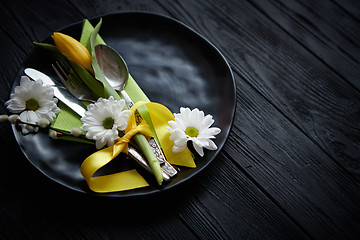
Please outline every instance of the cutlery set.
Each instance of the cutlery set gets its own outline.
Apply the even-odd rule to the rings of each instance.
[[[71,74],[70,70],[66,68],[63,63],[56,62],[56,64],[52,66],[62,83],[59,82],[51,78],[47,75],[33,68],[26,68],[24,71],[26,75],[35,81],[41,80],[44,85],[49,85],[53,88],[55,97],[56,97],[81,117],[84,117],[87,109],[85,105],[81,101],[89,101],[94,102],[94,99],[91,99],[92,93],[84,84],[71,84],[69,77]],[[131,108],[134,104],[124,89],[128,78],[128,70],[126,64],[119,54],[113,49],[105,45],[98,45],[96,48],[97,57],[99,65],[107,80],[115,90],[118,90],[125,100],[127,107]],[[179,169],[177,169],[168,162],[155,138],[150,138],[148,142],[160,164],[164,181],[168,181],[178,173]],[[154,174],[146,159],[138,148],[131,143],[128,148],[128,155],[133,159],[141,166],[149,172]]]

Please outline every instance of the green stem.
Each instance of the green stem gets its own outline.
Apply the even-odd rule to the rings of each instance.
[[[144,135],[140,134],[135,134],[137,135],[133,136],[133,139],[139,147],[146,158],[150,166],[154,173],[156,179],[159,185],[161,185],[163,180],[163,174],[158,160],[148,142]]]
[[[156,179],[159,185],[161,185],[163,180],[163,175],[162,170],[160,166],[160,164],[157,158],[147,140],[145,136],[139,133],[135,135],[134,134],[133,139],[142,152],[146,158],[149,164],[149,165],[153,171]],[[105,90],[104,94],[106,97],[111,96],[113,96],[115,100],[120,100],[121,98],[117,92],[111,87],[106,85],[104,90]],[[108,85],[107,81],[105,84]]]
[[[95,27],[90,36],[90,43],[92,58],[92,66],[95,73],[95,78],[101,82],[103,86],[104,91],[102,95],[103,97],[107,98],[112,95],[117,101],[121,99],[117,92],[111,86],[105,78],[98,64],[95,52],[96,38],[102,22],[100,18],[100,21]],[[160,165],[147,140],[144,135],[137,133],[133,138],[148,161],[149,164],[154,173],[154,174],[159,185],[161,185],[163,180],[163,175],[161,170]]]

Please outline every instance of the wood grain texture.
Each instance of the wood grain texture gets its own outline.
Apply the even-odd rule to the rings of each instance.
[[[3,67],[0,73],[0,82],[1,86],[0,93],[0,112],[5,113],[6,109],[4,105],[5,101],[7,101],[10,95],[10,91],[12,87],[12,83],[18,69],[26,55],[21,50],[17,49],[17,46],[9,37],[3,30],[0,30],[0,37],[3,44],[0,45],[0,51],[2,52],[2,56],[0,59],[0,66],[6,66],[10,58],[13,64],[7,67]]]
[[[352,99],[358,103],[357,90],[334,74],[328,71],[324,65],[295,42],[288,44],[290,38],[268,23],[261,24],[266,21],[248,6],[229,8],[221,9],[221,3],[216,5],[218,16],[210,4],[188,5],[182,1],[174,4],[171,13],[180,16],[187,14],[198,17],[191,21],[180,18],[196,29],[201,29],[202,33],[223,50],[224,54],[234,66],[234,70],[240,73],[256,91],[250,94],[242,92],[238,94],[241,104],[248,95],[252,100],[259,91],[264,97],[253,102],[271,102],[257,107],[253,106],[247,110],[255,114],[244,119],[243,108],[238,108],[242,119],[235,122],[234,134],[243,128],[247,130],[244,135],[238,134],[228,142],[236,144],[224,149],[235,159],[241,153],[236,151],[239,147],[236,143],[240,138],[248,137],[258,132],[263,141],[259,139],[252,140],[257,146],[248,153],[262,152],[259,148],[265,147],[265,157],[254,156],[252,161],[258,161],[265,165],[262,172],[258,166],[254,168],[250,161],[241,165],[256,179],[264,178],[259,184],[266,187],[272,197],[282,199],[281,206],[287,206],[294,211],[289,215],[294,216],[298,213],[297,220],[312,235],[318,238],[340,238],[345,234],[352,236],[358,234],[358,223],[350,226],[344,222],[353,222],[357,217],[350,206],[352,201],[339,205],[338,193],[346,198],[359,197],[359,185],[353,181],[338,163],[357,173],[357,167],[351,168],[357,163],[358,145],[358,110],[355,104],[345,110],[334,99]],[[347,148],[353,155],[348,163],[338,156],[329,157],[328,147],[320,148],[312,145],[314,140],[321,146],[324,141],[316,138],[326,137],[330,134],[333,141],[350,144]],[[215,19],[204,22],[200,16],[209,9],[208,16],[213,15]],[[274,162],[265,162],[272,156],[277,156],[272,160],[279,163],[280,169],[272,169]],[[322,208],[324,214],[314,215],[313,209]],[[334,136],[338,128],[337,134],[347,134],[349,139],[344,141],[344,136]],[[245,124],[254,122],[255,117],[259,117],[259,121],[250,126]],[[267,176],[274,176],[271,188]],[[272,113],[264,114],[263,110],[273,108]],[[333,154],[339,154],[338,146],[334,146]],[[334,114],[329,109],[336,109],[343,112]],[[320,134],[323,128],[332,133]],[[332,180],[323,185],[323,178]],[[332,209],[341,209],[336,214],[332,213]],[[349,122],[348,116],[354,116],[353,121]],[[210,31],[210,26],[220,31]],[[315,136],[310,141],[307,134]],[[261,126],[267,120],[269,125]],[[338,227],[342,224],[347,230]],[[309,70],[311,75],[304,76]],[[324,228],[318,229],[320,223]],[[287,123],[283,127],[277,125]],[[241,89],[247,85],[241,84]],[[343,124],[349,124],[345,129]],[[193,9],[191,13],[186,9]],[[300,188],[297,184],[304,184]],[[246,160],[240,157],[239,161]],[[279,188],[286,192],[281,193]],[[287,142],[291,139],[297,141]],[[300,191],[304,197],[299,196]],[[279,117],[284,114],[285,118]],[[280,177],[281,173],[286,175]],[[256,130],[257,125],[260,129]],[[317,178],[318,173],[321,177]]]
[[[211,40],[225,55],[236,71],[273,105],[318,145],[338,163],[352,173],[355,178],[359,179],[359,145],[360,99],[358,90],[326,66],[323,62],[318,60],[314,55],[274,24],[269,23],[268,19],[250,5],[234,1],[231,8],[218,2],[201,3],[189,7],[183,2],[173,8],[171,13],[181,16],[183,11],[189,14],[188,8],[192,9],[191,16],[199,16],[190,21],[185,18],[179,18],[198,30]],[[202,14],[214,17],[203,20]]]
[[[0,60],[0,112],[5,112],[4,102],[8,99],[14,78],[21,64],[33,48],[32,41],[40,41],[57,29],[71,23],[103,14],[125,11],[150,11],[179,19],[203,35],[222,51],[232,67],[237,86],[237,105],[233,128],[225,147],[212,164],[202,173],[192,180],[174,189],[155,196],[130,199],[107,199],[76,193],[51,181],[34,168],[20,152],[9,125],[5,124],[0,125],[0,153],[13,153],[11,157],[2,162],[0,173],[0,239],[357,239],[360,234],[360,195],[359,174],[360,98],[357,84],[359,52],[357,28],[359,24],[358,4],[351,1],[334,1],[315,3],[308,1],[274,1],[197,0],[169,1],[165,0],[103,1],[78,0],[36,1],[0,1],[0,49],[3,56]]]
[[[195,196],[188,199],[184,209],[177,209],[179,214],[193,229],[201,239],[306,239],[309,237],[296,224],[273,203],[270,203],[268,196],[258,189],[258,186],[249,180],[247,175],[238,169],[238,165],[231,160],[224,151],[214,163],[199,177],[195,181],[197,188],[191,188],[189,194]]]
[[[245,84],[238,80],[238,95],[243,97],[237,107],[237,113],[236,120],[239,124],[234,129],[224,150],[261,186],[269,195],[311,235],[319,239],[336,239],[345,236],[350,237],[359,233],[358,216],[359,208],[352,206],[351,202],[360,200],[359,192],[360,188],[359,184],[349,177],[346,171],[336,164],[299,130],[291,127],[292,124],[263,99],[258,99],[253,91]]]
[[[52,191],[44,193],[41,189],[35,190],[31,188],[33,184],[37,185],[46,179],[34,169],[27,170],[24,166],[22,170],[22,177],[9,186],[9,190],[22,186],[26,188],[22,195],[34,195],[36,204],[24,202],[22,197],[13,203],[14,208],[6,205],[8,212],[4,216],[4,227],[15,226],[22,229],[21,231],[8,231],[3,233],[4,238],[15,237],[19,239],[26,237],[44,239],[50,237],[54,239],[65,239],[69,237],[99,239],[121,236],[131,239],[196,239],[200,238],[213,239],[221,239],[243,237],[248,237],[254,235],[249,229],[256,225],[259,232],[258,237],[263,236],[263,232],[268,233],[264,239],[286,239],[290,237],[304,236],[301,230],[280,211],[272,203],[253,186],[253,192],[248,194],[260,194],[263,207],[259,208],[257,204],[249,204],[247,199],[242,200],[229,198],[223,203],[219,201],[219,196],[214,194],[206,194],[210,186],[196,185],[192,187],[188,186],[187,190],[193,193],[185,198],[180,206],[173,206],[169,203],[160,205],[152,200],[149,205],[155,205],[155,209],[162,209],[163,213],[159,217],[152,219],[157,211],[146,206],[139,207],[140,202],[133,203],[127,202],[122,204],[129,205],[131,210],[126,210],[122,207],[117,210],[117,203],[107,204],[105,208],[95,208],[96,213],[91,212],[95,216],[88,216],[87,209],[90,203],[81,205],[78,201],[82,198],[75,195],[70,197],[71,201],[62,205],[63,198],[59,197],[58,192],[70,193],[51,182],[46,185]],[[34,23],[30,21],[23,21],[24,35],[12,35],[13,41],[30,41],[34,38],[43,38],[37,36],[31,31],[27,32]],[[238,181],[227,182],[228,196],[235,195],[232,191],[237,190],[239,178],[248,185],[253,185],[246,177],[239,175],[234,167],[231,177]],[[247,209],[254,209],[249,216],[241,215],[228,206],[237,206],[238,203],[242,206],[249,205]],[[225,184],[224,179],[214,176],[214,180],[217,184],[217,188]],[[39,224],[32,221],[32,215],[37,215],[43,224]],[[22,206],[21,220],[19,224],[20,213],[16,213],[17,206]],[[122,219],[114,221],[112,217],[120,214]],[[8,28],[19,28],[16,22],[12,26],[8,24]],[[28,178],[32,180],[23,185],[24,178]],[[15,170],[17,166],[7,166],[7,169]],[[44,198],[52,203],[49,207],[45,207],[47,202]],[[65,26],[70,19],[63,18]],[[20,18],[14,10],[14,18]],[[25,159],[19,154],[22,161],[26,163]],[[59,209],[51,209],[54,204]],[[10,9],[15,8],[14,5],[9,5]],[[206,197],[201,199],[198,194]],[[103,220],[106,216],[110,220]],[[89,222],[88,217],[94,220]],[[270,224],[263,225],[264,221]],[[92,16],[91,11],[87,16]],[[57,13],[61,16],[61,10]],[[100,204],[96,200],[94,204]],[[142,216],[141,220],[136,216]],[[100,11],[97,7],[93,9]],[[45,34],[49,30],[44,30]],[[52,215],[47,214],[52,211]],[[167,200],[162,198],[161,201]]]
[[[255,235],[247,228],[253,228],[253,224],[256,223],[259,234],[264,231],[270,233],[264,239],[286,239],[290,237],[303,236],[303,234],[293,222],[287,223],[288,219],[274,204],[271,208],[271,202],[267,198],[263,196],[263,207],[258,208],[257,204],[250,205],[247,209],[252,209],[250,216],[241,215],[228,206],[246,205],[248,200],[241,202],[236,198],[234,199],[230,198],[220,205],[218,195],[211,194],[200,200],[194,197],[190,194],[189,199],[185,199],[179,210],[175,207],[176,212],[181,220],[185,225],[185,229],[181,229],[181,224],[174,220],[174,214],[164,209],[163,218],[170,222],[175,221],[177,227],[173,229],[167,225],[164,225],[159,229],[156,224],[141,226],[144,220],[139,222],[137,218],[133,217],[126,225],[129,229],[134,229],[136,224],[139,224],[136,235],[127,234],[127,238],[138,238],[180,239],[205,238],[210,239],[227,238],[235,238],[238,236],[244,236]],[[72,196],[72,201],[76,205],[72,207],[67,204],[54,212],[57,218],[51,219],[47,214],[50,209],[42,207],[45,202],[40,198],[45,196],[40,189],[34,193],[34,190],[28,190],[27,194],[40,194],[36,199],[40,204],[31,207],[28,205],[22,206],[27,210],[22,213],[24,218],[23,223],[17,226],[23,229],[15,234],[20,238],[27,235],[37,239],[45,238],[51,234],[56,234],[56,239],[62,239],[68,237],[67,232],[71,232],[77,238],[83,236],[90,237],[95,239],[101,236],[117,236],[126,233],[126,228],[117,226],[122,226],[125,222],[109,222],[105,224],[95,220],[91,225],[80,216],[73,216],[72,211],[76,211],[81,214],[82,207],[76,204],[76,197]],[[38,226],[31,222],[30,216],[36,214],[51,226],[42,231],[43,226]],[[105,215],[112,219],[112,215],[107,215],[101,212],[111,211],[114,215],[115,203],[104,209],[99,210],[98,215],[93,217],[95,219],[98,217],[102,222]],[[151,222],[151,217],[154,212],[148,212],[144,208],[140,208],[134,213],[144,216],[147,221]],[[233,195],[232,190],[237,188],[238,181],[231,181],[232,184],[228,184],[228,196]],[[59,191],[59,187],[53,186],[56,184],[51,184],[47,186],[53,190],[47,194],[57,196],[56,192]],[[194,195],[204,192],[203,187],[196,186],[196,191],[192,191]],[[42,176],[37,176],[41,179],[31,178],[33,181],[28,183],[30,189],[30,185],[43,180]],[[218,182],[217,187],[224,185],[222,178],[218,179],[213,180]],[[52,203],[58,205],[63,199],[51,199]],[[123,209],[117,213],[123,216],[130,215],[130,211],[124,214]],[[13,222],[8,220],[6,226],[16,225],[17,222]],[[8,217],[12,216],[18,217],[17,213],[10,212]],[[246,177],[241,180],[247,182],[247,185],[252,185]],[[234,168],[232,176],[238,178],[237,173]],[[225,208],[228,208],[227,213],[233,213],[229,216],[224,214]],[[220,227],[217,221],[218,217],[222,219]],[[265,222],[269,222],[264,229],[261,225]],[[277,229],[278,226],[288,226],[281,230]],[[7,232],[10,234],[5,236],[15,236],[13,232]],[[65,214],[71,215],[73,219],[69,219]],[[33,170],[28,173],[30,175],[37,171]],[[25,204],[20,200],[17,205]],[[18,186],[24,179],[19,179]],[[137,204],[130,204],[135,208]],[[210,212],[213,208],[216,212]],[[232,225],[226,225],[227,221]],[[202,208],[198,206],[209,206]],[[243,228],[239,232],[239,227]],[[192,231],[196,235],[191,235]],[[156,207],[163,208],[161,205]],[[24,228],[25,225],[30,228]],[[245,224],[246,227],[241,227]],[[257,216],[258,213],[261,217]]]
[[[358,30],[360,27],[360,22],[357,21],[342,8],[338,7],[336,3],[329,1],[321,1],[317,2],[309,1],[270,1],[257,0],[252,1],[253,5],[261,11],[292,36],[302,45],[313,53],[345,80],[348,81],[360,90],[360,57],[360,49],[359,45],[360,39],[360,34]]]
[[[44,0],[34,1],[29,1],[16,0],[12,1],[5,1],[0,11],[0,18],[3,25],[3,29],[11,36],[13,40],[24,52],[29,53],[33,47],[33,41],[40,41],[52,34],[52,32],[59,28],[83,19],[73,7],[66,1],[48,1]],[[47,9],[47,11],[41,11],[41,16],[40,18],[38,9],[42,8]]]
[[[343,11],[346,11],[346,14],[344,14],[348,17],[353,17],[358,21],[360,21],[360,9],[358,6],[358,1],[354,0],[336,0],[334,1],[337,5],[337,6],[345,10]]]

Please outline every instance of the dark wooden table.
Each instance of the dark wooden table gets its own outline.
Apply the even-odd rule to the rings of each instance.
[[[56,30],[68,24],[108,13],[128,11],[144,11],[162,14],[180,20],[205,37],[219,49],[230,63],[236,82],[237,102],[235,118],[231,133],[222,151],[205,171],[180,187],[154,196],[128,199],[98,198],[75,192],[50,180],[33,167],[20,151],[9,124],[1,124],[0,145],[1,152],[0,183],[0,239],[360,239],[360,233],[360,2],[348,0],[317,1],[273,0],[264,1],[214,0],[108,0],[104,1],[78,0],[38,0],[34,1],[0,0],[0,82],[0,113],[6,113],[5,102],[9,97],[15,76],[24,60],[34,47],[32,42],[43,40]]]

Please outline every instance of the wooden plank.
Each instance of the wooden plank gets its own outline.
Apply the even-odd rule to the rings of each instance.
[[[200,239],[307,239],[308,237],[306,233],[294,223],[290,217],[285,215],[271,199],[259,189],[257,185],[250,180],[247,175],[240,171],[238,165],[227,155],[227,151],[223,151],[205,172],[182,188],[183,194],[181,206],[176,208],[176,211],[180,216],[192,229]]]
[[[236,123],[225,150],[269,195],[313,237],[317,239],[338,239],[345,238],[354,239],[359,233],[359,224],[357,215],[360,211],[357,203],[360,199],[360,187],[346,171],[335,163],[319,148],[300,131],[292,126],[292,124],[263,99],[259,99],[257,94],[242,82],[238,80],[238,96],[242,98],[237,107]]]
[[[233,1],[230,8],[217,2],[199,3],[190,8],[193,19],[189,20],[184,17],[187,8],[185,2],[174,6],[171,11],[176,16],[208,37],[225,55],[233,67],[237,71],[260,93],[272,104],[328,154],[340,165],[347,169],[355,178],[360,179],[360,169],[357,163],[359,152],[360,111],[358,107],[360,103],[359,91],[336,74],[327,66],[290,36],[274,24],[270,23],[268,19],[250,5]],[[204,22],[204,14],[209,17]]]
[[[70,4],[74,7],[80,12],[81,12],[84,18],[89,18],[96,17],[100,15],[113,13],[118,12],[135,11],[139,11],[165,13],[163,7],[159,6],[157,2],[153,0],[143,0],[121,1],[116,0],[102,1],[95,2],[92,0],[88,0],[76,1],[68,0]]]
[[[2,85],[0,92],[1,101],[0,111],[5,112],[4,103],[9,97],[11,87],[15,77],[22,63],[34,47],[33,42],[36,41],[40,41],[47,37],[56,29],[75,21],[80,18],[74,18],[75,14],[72,14],[65,2],[57,1],[55,4],[48,1],[36,1],[36,3],[30,4],[23,1],[17,1],[15,0],[10,2],[12,3],[6,1],[1,3],[2,7],[0,9],[1,35],[2,43],[0,47],[2,54],[0,61],[1,66],[6,66],[1,69],[0,74],[0,81]],[[54,10],[42,13],[40,18],[38,9],[41,9],[41,6],[46,6],[46,8]],[[65,7],[61,11],[59,6],[60,6]],[[48,28],[52,25],[52,29]]]
[[[0,64],[1,68],[0,75],[0,82],[1,86],[0,91],[0,112],[5,114],[6,110],[4,104],[8,99],[10,95],[10,91],[12,87],[13,80],[23,60],[26,56],[24,52],[18,49],[18,44],[14,43],[4,31],[0,30],[0,36],[2,43],[0,46],[0,52],[2,53],[2,57],[0,59]],[[14,64],[8,65],[9,60]]]
[[[358,169],[353,169],[358,154],[356,141],[359,131],[357,110],[337,103],[342,100],[354,102],[354,106],[359,103],[358,91],[334,74],[321,62],[280,29],[272,24],[260,13],[250,5],[234,1],[228,5],[213,1],[191,2],[191,8],[187,6],[190,2],[181,1],[174,2],[168,9],[170,13],[202,33],[220,48],[235,69],[252,87],[241,81],[237,81],[239,102],[234,130],[225,150],[233,159],[263,187],[274,200],[307,231],[316,238],[320,239],[349,237],[354,238],[359,232],[359,225],[357,219],[358,206],[354,205],[359,199],[359,185],[339,164],[356,174]],[[334,142],[344,144],[350,157],[337,147]],[[259,98],[257,93],[261,93],[265,98]],[[243,147],[240,143],[246,140]],[[332,111],[338,111],[335,116]],[[328,134],[332,134],[330,141]],[[344,159],[345,154],[349,159]]]
[[[167,202],[162,206],[156,197],[154,200],[134,199],[130,200],[102,198],[96,198],[72,192],[57,185],[42,176],[38,177],[46,184],[38,183],[36,174],[32,177],[30,182],[21,184],[23,188],[28,187],[22,190],[20,198],[13,196],[1,199],[0,218],[2,229],[0,236],[4,239],[119,239],[197,239],[195,235],[188,229],[172,210],[173,206]],[[41,188],[35,189],[34,183],[44,186],[48,184],[48,192]],[[30,199],[28,194],[32,194]]]
[[[21,166],[25,177],[29,177],[30,181],[24,185],[21,177],[6,189],[25,187],[25,195],[35,192],[31,188],[32,184],[46,185],[50,188],[46,194],[40,189],[35,191],[36,198],[32,200],[38,203],[30,206],[25,199],[18,199],[13,203],[15,207],[7,215],[6,226],[16,226],[23,229],[15,234],[16,231],[10,231],[8,236],[31,236],[35,238],[42,238],[56,234],[58,239],[69,237],[99,238],[100,236],[112,238],[121,235],[129,236],[128,229],[137,230],[136,237],[143,238],[151,237],[155,238],[162,237],[168,239],[190,239],[202,237],[215,237],[224,238],[228,236],[237,237],[253,237],[265,239],[279,239],[298,238],[307,239],[306,235],[284,214],[244,175],[237,171],[237,167],[226,158],[226,157],[219,158],[221,165],[213,167],[213,172],[210,172],[210,176],[217,175],[220,168],[220,178],[205,176],[204,181],[212,181],[210,185],[206,184],[201,180],[197,180],[193,186],[188,184],[184,190],[192,192],[192,194],[181,192],[174,195],[178,197],[182,196],[186,198],[174,206],[168,202],[174,197],[173,193],[159,198],[167,204],[162,205],[155,202],[160,199],[150,200],[150,206],[156,204],[156,209],[164,209],[160,216],[152,217],[159,212],[153,210],[148,210],[147,206],[139,207],[135,204],[144,204],[139,201],[126,201],[136,213],[132,216],[130,210],[125,210],[125,216],[130,217],[129,221],[104,222],[104,216],[113,217],[114,209],[118,208],[119,203],[115,201],[109,204],[104,208],[99,208],[89,216],[84,213],[89,204],[99,204],[103,201],[84,199],[72,194],[53,183],[48,183],[49,181],[34,169],[27,171],[25,166]],[[58,203],[66,200],[59,197],[59,192],[63,192],[66,197],[71,199],[71,205],[66,205],[69,209],[60,208],[53,213],[61,218],[54,219],[46,215],[49,209],[43,207],[49,194],[51,202]],[[19,207],[27,209],[23,214],[24,222],[30,228],[26,228],[17,221],[19,217],[16,212]],[[38,226],[30,221],[30,216],[36,215],[43,218],[43,225]],[[73,211],[87,217],[78,217],[67,218],[66,214]],[[226,184],[220,197],[212,192]],[[124,217],[123,209],[114,212]],[[28,39],[31,39],[34,33],[28,32]],[[230,175],[225,179],[228,167]],[[14,165],[6,169],[17,169]],[[95,222],[88,222],[85,218],[91,219]],[[25,162],[27,161],[21,156],[17,156]],[[163,223],[161,229],[156,225]],[[164,220],[170,223],[164,226]],[[27,32],[25,24],[23,32]],[[67,235],[70,231],[74,235]],[[6,143],[5,138],[1,142]],[[142,216],[141,220],[136,216]],[[257,229],[254,234],[253,228]],[[224,162],[231,165],[226,166]]]
[[[21,157],[21,153],[17,151],[18,158],[10,164],[6,164],[4,170],[5,174],[0,177],[2,181],[0,188],[2,193],[7,194],[0,201],[4,211],[0,218],[1,226],[8,231],[1,231],[5,239],[21,239],[25,238],[44,239],[51,237],[55,239],[83,238],[88,239],[101,239],[123,237],[127,239],[251,239],[307,239],[308,237],[265,195],[224,155],[220,155],[212,165],[200,176],[182,186],[160,195],[136,199],[118,199],[94,198],[76,193],[62,187],[48,180],[32,167]],[[23,176],[8,182],[15,170]],[[33,216],[42,221],[33,222]],[[12,189],[22,189],[16,192]]]
[[[359,2],[356,0],[335,0],[336,4],[338,4],[339,7],[341,7],[351,15],[358,21],[360,21],[360,9],[358,6]]]
[[[279,25],[283,29],[294,37],[299,43],[312,52],[332,69],[360,90],[360,48],[359,44],[360,40],[360,34],[358,30],[360,27],[360,22],[355,20],[350,14],[333,2],[329,1],[296,1],[298,0],[284,1],[270,0],[268,1],[256,0],[252,2],[254,6]],[[360,4],[354,4],[353,8],[359,8]]]
[[[188,239],[195,239],[194,235],[180,220],[175,213],[163,212],[162,218],[157,217],[157,209],[152,208],[140,202],[134,203],[128,202],[129,206],[125,207],[114,201],[112,205],[106,205],[110,199],[105,199],[97,208],[98,200],[89,198],[89,196],[79,195],[54,183],[44,176],[31,165],[22,154],[13,137],[10,139],[6,136],[13,136],[10,125],[1,125],[0,146],[1,152],[12,152],[11,160],[2,163],[0,180],[1,212],[0,222],[3,230],[0,235],[2,239],[83,239],[98,239],[123,237],[129,239],[142,239],[146,237],[158,238],[160,236],[171,236],[170,233],[175,233],[174,237],[169,239],[179,239],[183,236]],[[32,42],[37,41],[49,36],[55,29],[82,19],[77,10],[66,2],[57,1],[57,5],[46,6],[46,9],[54,9],[54,12],[39,12],[41,4],[52,4],[47,1],[39,1],[33,4],[16,1],[13,3],[0,8],[0,20],[3,25],[0,31],[2,56],[0,64],[1,98],[2,103],[8,100],[14,77],[26,56],[33,47]],[[3,103],[1,110],[6,111]],[[103,218],[108,213],[108,219]],[[161,222],[162,228],[157,227]],[[38,221],[33,221],[35,216]],[[16,33],[12,29],[17,29]]]
[[[235,159],[234,163],[239,164],[241,168],[261,186],[269,197],[276,203],[284,204],[284,211],[295,218],[295,219],[302,224],[310,218],[310,223],[306,224],[305,227],[311,229],[311,234],[318,225],[320,232],[316,236],[331,238],[331,233],[337,233],[333,236],[337,238],[342,231],[350,228],[350,231],[342,236],[351,236],[354,232],[352,219],[359,208],[352,208],[356,211],[351,215],[344,217],[359,197],[356,191],[352,198],[347,198],[354,193],[354,185],[347,176],[339,185],[339,178],[345,175],[344,171],[334,166],[326,155],[315,147],[311,147],[308,154],[303,153],[303,156],[311,155],[309,164],[296,157],[297,153],[287,143],[289,136],[293,136],[301,142],[306,138],[298,130],[294,130],[291,123],[279,113],[268,103],[260,106],[251,101],[267,102],[267,99],[260,98],[255,90],[254,91],[237,76],[237,81],[244,83],[238,87],[246,89],[239,92],[240,97],[246,96],[246,102],[241,104],[237,109],[236,124],[233,132],[231,136],[231,142],[234,138],[243,137],[246,139],[244,144],[241,139],[234,141],[234,145],[226,146],[225,151],[231,157]],[[233,47],[237,44],[246,49],[247,44],[244,43],[237,30],[237,26],[230,20],[225,21],[228,27],[221,25],[216,21],[217,15],[209,17],[214,10],[214,5],[217,10],[228,12],[227,5],[218,5],[218,3],[195,3],[196,8],[200,13],[187,15],[183,9],[172,15],[182,19],[209,36],[211,41],[219,42],[219,46],[226,53],[228,57],[234,58],[232,64],[238,72],[241,72],[241,77],[252,76],[251,72],[243,71],[244,65],[237,66],[238,59],[235,55],[240,52],[239,48]],[[193,231],[196,231],[198,236],[216,236],[225,229],[235,236],[246,236],[246,233],[236,233],[235,228],[243,226],[238,222],[232,226],[215,226],[216,221],[227,222],[226,217],[221,214],[223,207],[213,213],[215,198],[213,192],[220,187],[223,182],[215,178],[214,184],[206,185],[207,191],[197,185],[191,191],[200,198],[190,198],[186,200],[189,204],[178,206],[178,213],[184,222],[189,221],[189,223],[201,221],[199,227],[193,227]],[[238,190],[230,190],[233,185],[229,185],[229,195],[222,194],[221,197],[226,197],[231,198],[231,194],[233,194],[242,200],[251,205],[252,196],[250,196],[244,200]],[[331,182],[322,186],[323,179],[317,176],[316,170],[325,171],[327,176]],[[261,224],[261,220],[248,222],[247,228],[241,229],[249,232],[249,239],[254,231],[251,227],[251,223],[256,222]],[[204,231],[206,224],[206,218],[210,219],[213,227],[209,234]],[[301,190],[304,188],[304,193],[291,192],[291,185],[287,186],[290,183],[295,184],[295,189]],[[151,234],[151,229],[141,230],[139,235],[145,237]],[[258,58],[250,58],[249,62],[242,63],[252,66],[256,65]],[[92,236],[98,237],[102,232],[99,227],[93,232],[88,233]],[[344,223],[340,224],[326,234],[323,231],[334,226],[343,219]],[[302,164],[305,169],[305,176],[302,178],[302,171],[299,170],[298,161]],[[238,184],[243,184],[238,175],[234,175],[232,179]],[[264,124],[262,121],[264,117],[272,117],[276,116],[275,120],[271,121],[269,120]],[[264,108],[270,108],[269,113],[265,114],[259,111]],[[222,171],[216,170],[214,176],[223,176]],[[274,208],[265,213],[267,217],[274,211],[279,212]],[[255,11],[249,11],[255,16],[265,20]],[[340,217],[333,223],[322,223],[328,220],[331,221],[338,216]],[[229,199],[224,200],[219,206],[231,203]],[[284,122],[276,132],[277,121]],[[272,232],[271,227],[265,225],[264,228],[267,232]],[[234,33],[228,29],[233,28],[236,40],[229,36]],[[306,147],[311,144],[308,139],[302,146]],[[252,118],[257,119],[253,127],[250,122]],[[251,216],[250,209],[241,209]],[[204,215],[204,217],[195,215],[194,210]],[[256,203],[255,206],[267,206],[269,203],[260,204]],[[280,152],[281,159],[273,159]],[[335,207],[335,213],[330,212],[330,207]],[[64,225],[65,218],[57,222]],[[343,225],[349,222],[349,226],[343,229]],[[274,141],[274,145],[269,145],[268,141]],[[240,9],[240,13],[244,14],[247,11]],[[296,149],[297,142],[291,143]],[[319,151],[321,155],[317,158],[313,156],[318,154]],[[278,133],[280,136],[272,136],[273,133]],[[338,205],[343,199],[347,199],[345,202]],[[115,229],[116,226],[112,226],[108,231]],[[286,133],[287,128],[291,129],[290,133]],[[231,209],[225,209],[225,212],[229,213]],[[283,196],[288,194],[291,196],[285,197],[282,201]],[[236,156],[242,156],[245,159],[240,159]],[[244,107],[248,113],[242,112]],[[258,136],[266,132],[264,137]],[[258,197],[254,197],[253,201],[257,201]],[[304,204],[300,204],[302,200],[306,200]],[[230,50],[235,50],[233,53],[229,54]],[[324,160],[324,170],[321,165]],[[75,205],[80,206],[80,200]],[[303,213],[296,212],[304,210],[306,211]],[[66,225],[71,231],[70,224]],[[336,176],[334,181],[332,178],[332,175]],[[161,218],[165,222],[165,215]],[[54,189],[52,194],[57,195]],[[249,129],[244,129],[244,126],[249,127]],[[291,174],[296,176],[291,179]],[[178,3],[175,2],[175,10]],[[234,10],[228,13],[234,14]],[[336,186],[332,186],[335,180]],[[339,196],[333,196],[340,192]],[[322,207],[322,201],[326,202]],[[190,16],[201,16],[199,18]],[[225,36],[219,37],[222,33]],[[342,206],[348,203],[347,207]],[[99,209],[98,216],[101,216]],[[198,27],[199,22],[202,27]],[[263,64],[263,60],[258,62]],[[243,121],[248,125],[243,125]],[[307,167],[312,169],[307,171]],[[297,179],[297,184],[293,183]],[[201,181],[201,185],[206,184]],[[235,208],[239,212],[240,208]],[[119,229],[119,234],[123,231]],[[322,216],[321,211],[325,212]],[[260,20],[259,24],[263,26]],[[252,100],[254,96],[258,97]],[[32,192],[28,190],[29,195]],[[245,218],[240,221],[246,221]],[[315,168],[311,167],[316,164]],[[225,40],[233,40],[228,42]],[[256,154],[255,157],[251,154]],[[35,211],[30,213],[35,214]],[[258,154],[260,150],[260,157]],[[227,166],[224,171],[228,169]],[[300,184],[298,174],[300,177]],[[206,17],[200,18],[205,15]]]
[[[14,0],[10,2],[3,2],[3,6],[0,10],[0,19],[2,23],[3,30],[11,35],[14,41],[27,53],[29,53],[33,47],[33,41],[41,41],[51,35],[53,31],[74,22],[82,20],[84,18],[65,0],[53,1],[39,0],[30,4],[23,1]],[[41,16],[38,11],[42,9],[47,9],[47,11],[41,11]]]
[[[204,239],[220,239],[227,235],[232,239],[248,237],[267,239],[298,238],[307,238],[302,232],[285,217],[285,221],[281,213],[271,202],[267,202],[266,197],[255,189],[257,188],[247,181],[245,176],[239,175],[234,165],[232,170],[227,167],[220,167],[224,170],[223,175],[230,170],[229,178],[236,178],[228,181],[224,184],[222,179],[217,179],[216,174],[212,182],[217,182],[216,188],[223,188],[228,191],[226,201],[220,201],[221,198],[218,196],[206,194],[204,198],[197,199],[199,194],[202,195],[203,190],[196,186],[196,197],[187,199],[186,209],[181,209],[178,213],[181,217],[198,237]],[[245,193],[251,195],[247,199],[240,199],[245,194],[236,192],[238,186],[239,178],[251,187],[251,191],[256,191],[250,193]],[[99,8],[91,9],[91,11],[96,11],[97,14],[105,14],[109,10],[105,8],[116,9],[119,4],[118,2],[111,2],[115,5],[110,5],[108,1],[106,7],[103,5]],[[246,209],[253,209],[248,213],[240,213],[232,208],[233,205],[238,206],[250,205]],[[249,229],[255,226],[259,228],[257,237],[248,235],[250,231]],[[255,206],[251,202],[256,198],[261,198],[261,207],[257,202]],[[135,10],[130,6],[125,6],[122,3],[122,10]],[[239,196],[236,203],[232,203],[231,196]],[[158,9],[154,3],[152,6],[158,12],[164,12],[164,10]],[[186,195],[190,195],[191,188],[186,190]],[[258,217],[266,214],[265,219]],[[264,225],[265,229],[262,229],[262,225]],[[272,219],[270,222],[266,219]],[[239,186],[243,186],[242,182]],[[245,212],[243,207],[241,210]],[[210,186],[203,186],[207,188]],[[214,190],[207,190],[211,192]],[[277,233],[273,231],[276,229]],[[233,219],[239,219],[236,221]],[[263,224],[265,221],[267,224]]]

